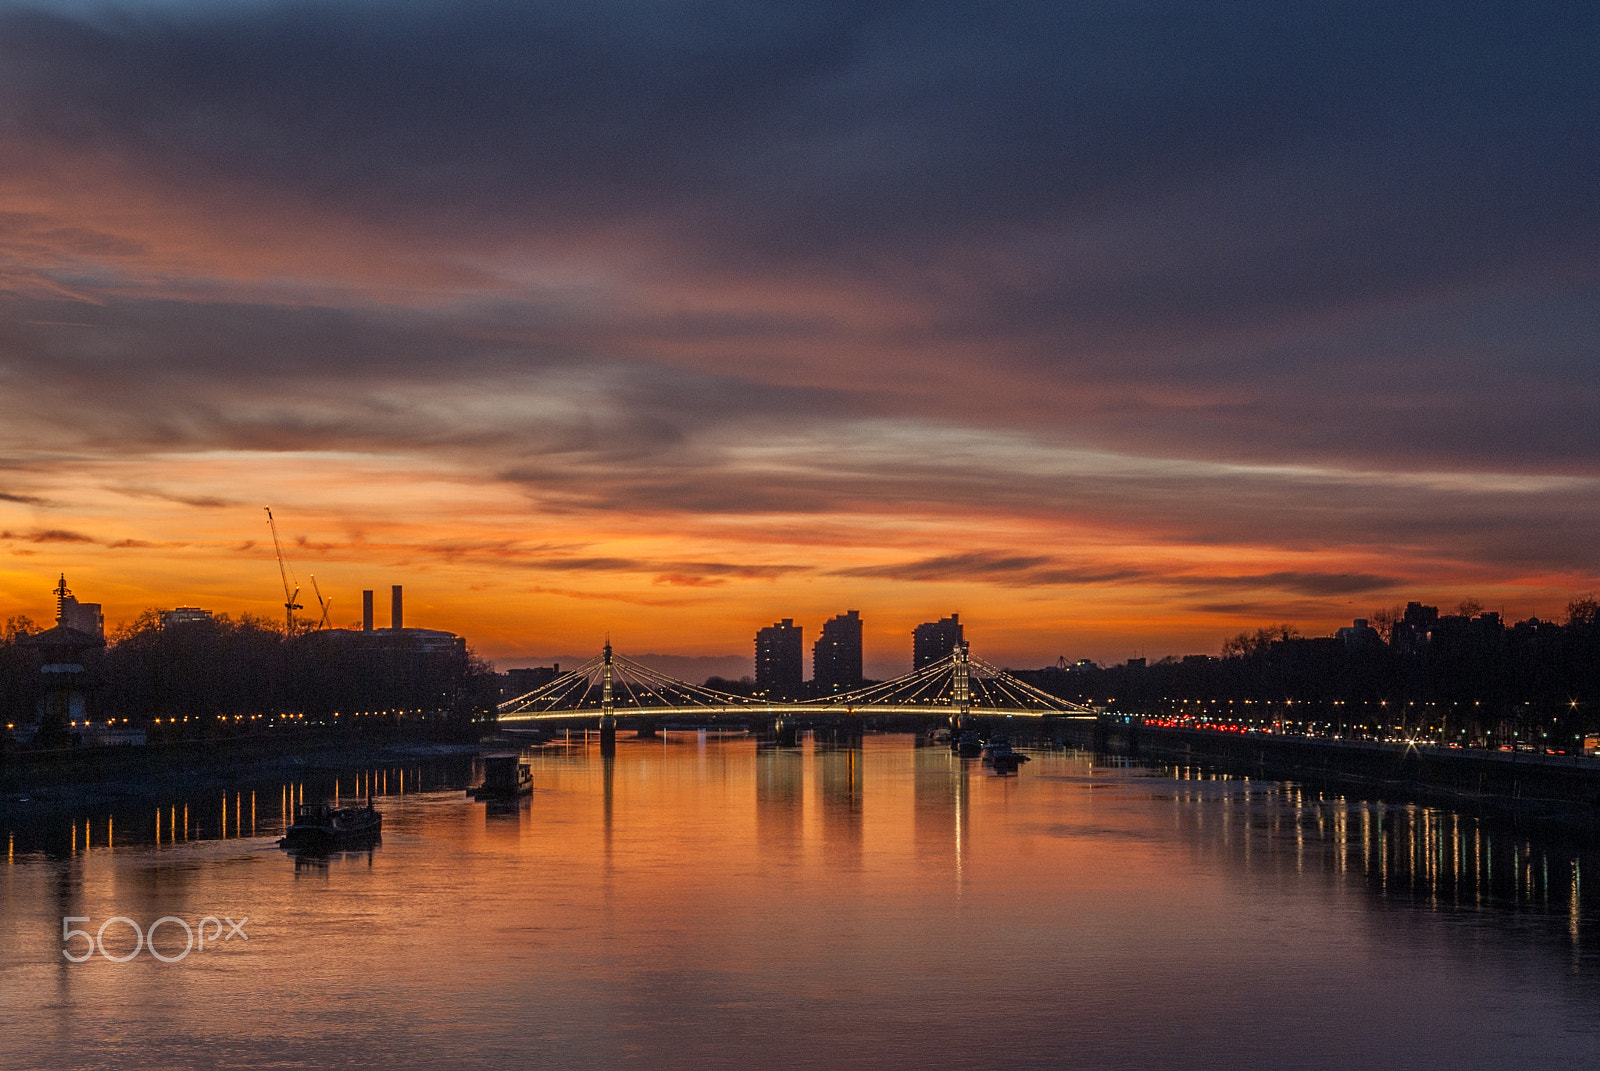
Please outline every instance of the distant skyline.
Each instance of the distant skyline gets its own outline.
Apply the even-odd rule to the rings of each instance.
[[[481,0],[302,4],[197,0],[0,3],[0,614],[50,618],[56,575],[115,622],[178,603],[281,619],[282,597],[262,507],[271,504],[305,593],[314,573],[340,625],[360,620],[360,590],[405,585],[408,624],[454,630],[495,660],[599,648],[718,658],[747,652],[756,628],[788,616],[807,628],[860,607],[869,675],[909,646],[912,626],[958,612],[976,653],[1009,666],[1217,651],[1229,634],[1279,620],[1322,634],[1384,605],[1476,599],[1509,617],[1558,617],[1573,596],[1600,589],[1600,76],[1600,8],[1580,3],[1237,4],[804,6]]]

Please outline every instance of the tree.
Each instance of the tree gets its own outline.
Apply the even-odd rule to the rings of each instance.
[[[1476,617],[1483,613],[1485,608],[1483,603],[1475,597],[1467,597],[1460,601],[1456,609],[1457,615],[1466,618]]]
[[[158,632],[162,626],[160,609],[147,608],[131,621],[120,621],[112,630],[109,638],[112,645],[131,640],[136,640],[142,636]]]
[[[1592,594],[1585,594],[1574,599],[1568,603],[1566,624],[1570,627],[1593,627],[1600,619],[1600,601]]]
[[[147,609],[134,620],[117,626],[107,653],[107,686],[112,707],[124,716],[144,722],[154,718],[190,717],[198,727],[208,727],[226,717],[273,713],[281,706],[284,665],[282,632],[261,619],[246,614],[236,621],[226,615],[164,627],[159,610]]]
[[[468,720],[479,720],[491,717],[499,702],[499,678],[492,663],[478,656],[468,648],[465,674],[457,695],[456,716]]]
[[[36,631],[33,623],[25,616],[18,615],[7,619],[0,633],[0,724],[26,722],[33,717],[38,675],[27,649],[19,642]]]
[[[1223,643],[1222,654],[1226,657],[1242,657],[1264,653],[1272,643],[1298,638],[1301,634],[1296,626],[1286,623],[1279,623],[1260,628],[1252,632],[1242,632]]]
[[[1369,625],[1376,630],[1386,644],[1392,643],[1395,625],[1403,619],[1405,611],[1405,607],[1398,605],[1377,609],[1369,614]]]

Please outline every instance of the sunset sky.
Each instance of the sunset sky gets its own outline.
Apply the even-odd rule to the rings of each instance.
[[[608,632],[623,652],[749,657],[755,628],[791,616],[814,638],[822,619],[855,607],[865,617],[868,673],[908,669],[913,624],[960,611],[976,655],[1013,666],[1217,650],[1228,634],[1278,620],[1316,634],[1407,598],[1553,617],[1600,579],[1600,7],[1585,2],[791,4],[384,0],[0,3],[0,614],[49,619],[57,574],[115,623],[153,605],[281,615],[282,596],[262,506],[271,504],[303,587],[314,573],[342,625],[359,618],[361,589],[405,584],[409,624],[455,630],[503,666],[596,650]]]

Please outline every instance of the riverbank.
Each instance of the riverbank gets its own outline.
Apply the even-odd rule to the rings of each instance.
[[[1529,831],[1600,838],[1600,761],[1579,757],[1447,748],[1366,741],[1350,741],[1256,733],[1239,733],[1121,723],[1101,726],[1100,743],[1106,750],[1169,762],[1204,764],[1243,775],[1358,790],[1379,798],[1400,798],[1442,805],[1466,813],[1492,817]]]
[[[486,746],[478,742],[476,732],[445,737],[402,730],[385,733],[301,733],[162,742],[139,747],[82,748],[49,752],[12,752],[0,770],[0,817],[24,814],[33,817],[163,801],[199,790],[224,789],[241,783],[313,777],[323,772],[363,765],[381,765],[478,754]]]

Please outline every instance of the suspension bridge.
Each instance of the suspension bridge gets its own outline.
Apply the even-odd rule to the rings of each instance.
[[[741,717],[748,721],[789,721],[817,717],[861,717],[875,715],[923,715],[947,718],[955,726],[968,717],[1095,717],[1095,709],[1054,696],[1021,680],[1001,668],[970,654],[966,643],[957,644],[948,656],[902,676],[842,693],[801,700],[743,696],[678,680],[613,651],[609,641],[600,655],[540,687],[499,705],[498,720],[504,726],[599,717],[603,734],[620,717],[644,719]]]

